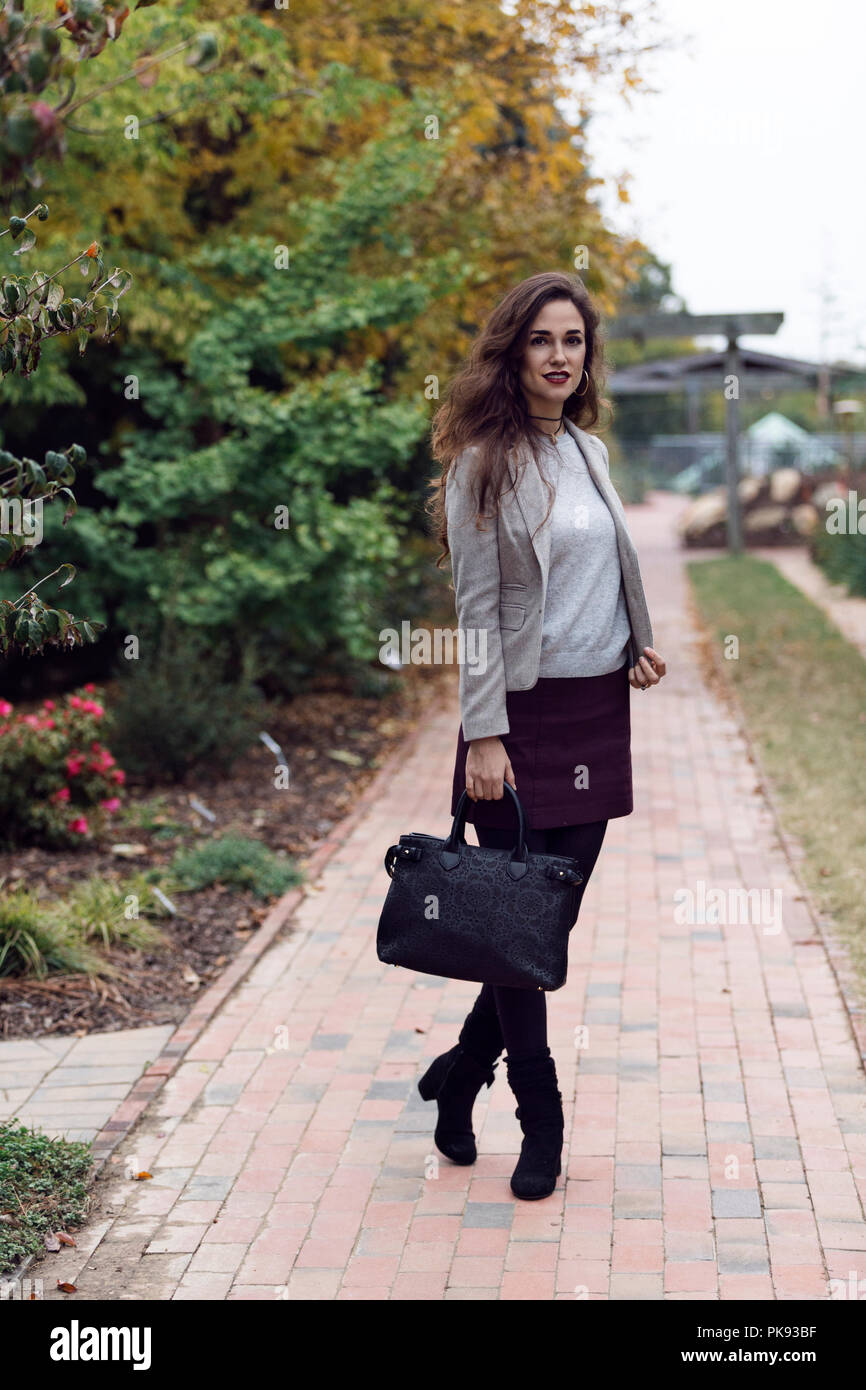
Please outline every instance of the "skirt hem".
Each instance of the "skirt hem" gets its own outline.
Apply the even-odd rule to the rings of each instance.
[[[627,816],[633,813],[634,809],[633,803],[626,807],[624,803],[613,803],[612,809],[608,809],[603,806],[590,817],[576,816],[573,807],[549,810],[545,808],[533,811],[530,829],[547,829],[570,825],[592,824],[598,821],[615,819]],[[481,819],[470,819],[467,813],[466,824],[499,829],[499,822],[492,823]],[[517,822],[515,814],[514,819],[515,832]],[[529,826],[529,815],[526,822]]]

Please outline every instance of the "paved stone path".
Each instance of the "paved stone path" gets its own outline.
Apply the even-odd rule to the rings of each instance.
[[[91,1034],[80,1039],[73,1036],[51,1037],[0,1042],[0,1119],[16,1118],[52,1137],[61,1136],[69,1140],[94,1140],[151,1061],[156,1058],[174,1030],[174,1024]]]
[[[404,768],[350,834],[296,914],[294,934],[275,942],[226,1002],[109,1164],[99,1184],[100,1205],[76,1249],[46,1257],[34,1270],[51,1298],[56,1279],[73,1279],[83,1298],[123,1299],[826,1299],[830,1280],[866,1279],[866,1079],[857,1042],[823,944],[774,829],[744,744],[725,706],[700,675],[686,607],[687,580],[672,528],[683,499],[656,494],[649,506],[630,509],[658,645],[671,670],[661,689],[632,697],[635,813],[612,822],[572,937],[568,984],[550,998],[551,1040],[567,1108],[565,1169],[555,1195],[539,1203],[519,1203],[507,1186],[521,1139],[503,1067],[475,1110],[481,1156],[471,1169],[437,1160],[432,1142],[435,1108],[421,1102],[414,1085],[427,1059],[452,1045],[476,987],[381,966],[375,955],[375,928],[385,891],[384,848],[406,830],[446,831],[458,705],[438,709],[408,749]],[[677,910],[675,895],[702,885],[726,893],[733,920],[716,924]],[[735,905],[739,888],[780,892],[782,915],[753,920]]]

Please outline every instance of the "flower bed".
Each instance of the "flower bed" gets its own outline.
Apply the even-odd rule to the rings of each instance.
[[[102,836],[111,817],[121,808],[120,788],[125,784],[125,773],[97,736],[104,709],[95,686],[88,684],[81,693],[68,694],[57,701],[46,699],[38,712],[17,713],[11,703],[0,699],[0,844],[4,848],[32,844],[61,848]]]

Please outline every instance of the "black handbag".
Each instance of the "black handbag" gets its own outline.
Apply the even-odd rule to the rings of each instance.
[[[398,844],[389,846],[383,861],[391,880],[376,932],[378,960],[433,975],[514,987],[556,990],[566,982],[569,932],[578,914],[578,889],[584,880],[576,858],[527,851],[525,813],[515,790],[505,782],[518,816],[517,842],[511,851],[466,844],[464,832],[469,793],[462,791],[447,840],[418,832],[402,835]]]

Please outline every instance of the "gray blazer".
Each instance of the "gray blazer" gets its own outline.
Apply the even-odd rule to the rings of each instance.
[[[530,454],[516,487],[501,499],[498,517],[483,519],[484,531],[474,528],[476,506],[468,485],[475,449],[467,449],[456,458],[446,482],[445,503],[460,647],[459,690],[463,734],[466,740],[509,733],[505,691],[533,688],[538,679],[550,549],[550,527],[546,524],[537,530],[549,504],[549,494]],[[576,439],[589,471],[614,520],[630,627],[628,665],[635,665],[645,646],[652,646],[652,632],[636,551],[629,533],[623,508],[609,476],[608,451],[603,441],[565,420],[565,425]],[[509,460],[509,475],[515,481],[515,465]]]

